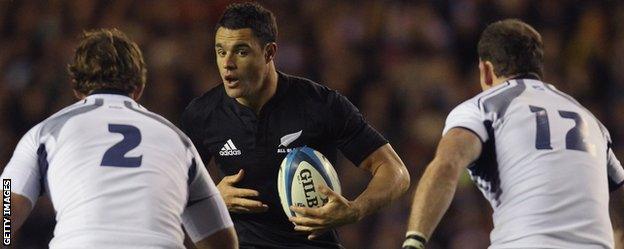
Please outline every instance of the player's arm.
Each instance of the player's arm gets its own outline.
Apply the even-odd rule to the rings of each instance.
[[[406,192],[410,185],[410,177],[406,167],[390,144],[386,144],[379,148],[370,155],[361,163],[359,167],[371,173],[372,178],[367,187],[352,203],[357,214],[356,218],[359,220],[366,216],[375,212],[401,196]]]
[[[614,229],[616,249],[624,249],[624,186],[624,169],[613,151],[610,136],[607,135],[608,142],[607,159],[607,168],[609,187],[610,192],[611,190],[610,203],[610,214]]]
[[[614,230],[614,234],[616,249],[624,249],[624,187],[620,187],[611,193],[610,204],[610,211],[611,217],[613,224]]]
[[[236,234],[230,217],[226,207],[221,198],[218,194],[196,201],[187,207],[183,214],[183,224],[188,236],[195,245],[195,248],[200,249],[216,248],[223,249],[233,249],[238,248],[238,239]]]
[[[238,242],[236,233],[233,227],[228,227],[230,228],[220,230],[214,233],[202,240],[196,243],[196,247],[199,249],[238,249]]]
[[[291,210],[301,215],[289,219],[295,223],[295,230],[310,233],[309,240],[318,236],[328,229],[355,222],[387,205],[405,193],[409,186],[409,174],[405,166],[390,144],[386,144],[376,150],[363,161],[360,163],[360,167],[370,172],[373,176],[367,187],[354,201],[350,201],[339,194],[334,192],[330,189],[323,186],[319,186],[319,191],[328,196],[329,200],[323,207],[317,208],[291,207]]]
[[[193,241],[188,234],[184,228],[185,235],[184,244],[186,249],[238,249],[238,238],[235,230],[232,226],[219,230],[196,242]]]
[[[195,244],[196,248],[222,248],[226,249],[233,248],[238,248],[238,240],[228,210],[215,185],[195,148],[193,146],[190,151],[191,157],[191,165],[189,169],[189,194],[187,206],[182,215],[183,226],[186,234]]]
[[[38,157],[38,150],[45,151],[45,147],[40,147],[38,143],[36,134],[38,133],[40,125],[34,127],[21,138],[9,162],[4,169],[1,176],[3,184],[3,193],[10,190],[10,215],[7,216],[11,219],[12,230],[16,232],[20,229],[32,210],[41,192],[41,183],[43,180],[39,163],[48,159]],[[7,218],[4,213],[3,211],[3,217]],[[44,155],[47,153],[40,153]]]
[[[229,228],[222,229],[215,232],[201,240],[195,243],[193,241],[188,234],[184,228],[185,237],[184,241],[184,245],[186,249],[230,249],[237,249],[238,239],[234,227],[227,227]]]
[[[356,213],[357,221],[375,212],[381,208],[388,205],[406,192],[410,184],[410,178],[408,170],[390,144],[386,144],[375,151],[360,163],[359,167],[371,173],[373,177],[364,191],[354,200],[352,204]]]
[[[329,202],[320,208],[291,207],[293,211],[300,214],[290,220],[295,223],[295,230],[312,233],[309,238],[316,237],[325,230],[346,224],[355,222],[387,205],[407,191],[410,179],[409,174],[404,164],[387,140],[370,126],[356,107],[343,96],[335,92],[329,92],[328,97],[328,108],[325,113],[330,137],[335,138],[343,154],[356,165],[372,174],[372,178],[367,187],[353,202],[327,188],[318,188],[321,192],[328,196]]]
[[[434,159],[430,162],[417,187],[413,202],[409,221],[407,238],[402,248],[424,248],[425,241],[430,237],[452,201],[461,172],[471,163],[477,159],[481,152],[482,144],[478,136],[472,132],[463,128],[452,128],[444,135],[439,144]]]
[[[15,231],[19,231],[24,222],[27,218],[32,210],[33,206],[28,198],[22,195],[14,193],[11,193],[11,211],[9,217],[11,221],[12,228]]]

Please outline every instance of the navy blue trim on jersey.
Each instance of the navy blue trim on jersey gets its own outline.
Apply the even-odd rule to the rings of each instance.
[[[488,141],[483,144],[481,154],[477,160],[470,166],[468,168],[472,177],[482,180],[490,184],[489,186],[481,184],[477,181],[473,180],[478,187],[488,193],[493,195],[494,205],[499,207],[500,203],[499,198],[502,193],[502,189],[500,187],[500,177],[499,175],[497,159],[495,143],[494,130],[492,126],[492,121],[484,121],[484,126],[485,126],[489,137]]]
[[[129,101],[124,101],[124,105],[129,109],[153,119],[167,126],[176,132],[182,142],[186,148],[190,148],[192,144],[184,133],[171,123],[164,118],[152,113],[147,112],[134,108],[131,102]]]
[[[622,182],[618,183],[615,182],[609,178],[608,181],[609,191],[612,192],[618,189],[624,185],[624,179]]]
[[[194,180],[197,174],[197,165],[195,159],[196,158],[193,158],[190,166],[188,172],[188,177],[187,184],[190,185]]]
[[[506,89],[495,95],[483,101],[483,106],[486,113],[494,112],[497,113],[497,118],[503,118],[511,102],[525,91],[526,87],[524,80],[520,79],[515,81],[518,83],[516,85]]]
[[[493,90],[491,89],[489,89],[493,91],[486,93],[482,96],[478,98],[477,103],[477,105],[480,109],[482,99],[483,99],[489,96],[497,94],[503,91],[503,90],[511,85],[510,81],[506,81],[503,86],[495,86]],[[501,88],[496,88],[499,87]]]
[[[45,123],[42,128],[40,135],[42,136],[50,134],[56,138],[67,121],[72,118],[78,115],[86,113],[96,109],[103,105],[103,99],[99,98],[95,99],[95,103],[91,105],[78,107],[72,110],[58,116],[45,121]]]
[[[49,165],[48,161],[47,160],[47,152],[46,148],[44,144],[40,144],[40,145],[37,151],[38,164],[40,173],[40,195],[43,195],[46,191],[45,184],[47,180],[47,173]]]
[[[504,82],[507,86],[502,87],[484,95],[480,97],[477,101],[477,105],[480,106],[481,102],[482,99],[499,92],[502,92],[499,90],[501,90],[509,86],[511,81],[514,80],[519,81],[523,81],[523,79],[540,80],[541,80],[539,75],[535,73],[525,73],[527,74],[522,74],[511,78],[507,80]]]
[[[211,196],[195,200],[191,201],[188,202],[186,206],[187,207],[189,207],[195,205],[195,204],[211,198],[212,196],[211,194]]]

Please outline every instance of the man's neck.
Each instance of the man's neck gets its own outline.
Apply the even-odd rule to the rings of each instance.
[[[236,99],[237,102],[254,110],[255,113],[258,114],[262,108],[275,94],[277,89],[278,75],[272,62],[268,70],[269,71],[262,84],[261,89],[256,93],[252,96],[237,98]]]
[[[492,79],[493,83],[482,90],[484,90],[484,91],[495,87],[509,80],[514,78],[519,75],[515,75],[504,77],[497,77],[495,74],[494,77]]]
[[[522,73],[520,74],[515,74],[510,76],[497,78],[494,79],[494,84],[492,85],[493,87],[497,85],[501,84],[507,81],[514,79],[526,79],[524,78],[531,79],[540,79],[540,77],[538,74],[534,73]]]
[[[493,83],[491,87],[495,87],[507,81],[512,78],[514,77],[502,77],[500,78],[496,78]]]

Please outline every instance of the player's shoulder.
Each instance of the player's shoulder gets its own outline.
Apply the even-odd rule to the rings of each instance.
[[[575,98],[561,90],[560,90],[555,86],[552,84],[544,83],[544,86],[550,90],[552,92],[562,98],[568,101],[580,109],[581,112],[585,112],[591,119],[595,120],[602,133],[604,134],[605,138],[609,141],[611,141],[611,137],[608,130],[604,124],[597,118],[595,114],[591,112],[588,108],[583,105]]]
[[[484,91],[483,91],[468,99],[463,101],[452,109],[447,118],[447,120],[457,116],[462,116],[476,114],[485,112],[484,101],[488,106],[492,104],[490,99],[494,96],[496,96],[509,90],[514,84],[506,82],[501,84]]]
[[[144,107],[140,105],[138,105],[135,107],[130,108],[137,113],[142,117],[143,117],[144,122],[152,122],[156,124],[168,127],[169,128],[174,127],[176,126],[166,118],[159,114],[151,111]]]
[[[179,139],[185,147],[189,147],[192,145],[187,135],[180,129],[174,124],[166,118],[141,106],[138,106],[138,108],[131,108],[136,112],[140,114],[144,117],[144,122],[152,122],[156,127],[160,127],[156,131],[168,130],[173,133],[170,133]]]
[[[527,82],[532,82],[531,84],[537,82],[541,86],[545,85],[541,81],[537,81],[532,79],[511,79],[487,90],[476,96],[477,100],[477,106],[485,113],[495,115],[499,118],[505,116],[506,112],[513,103],[517,102],[518,98],[526,92],[527,86]]]
[[[85,107],[93,105],[97,105],[94,103],[89,103],[85,100],[79,100],[81,101],[77,101],[70,105],[65,107],[58,111],[53,114],[41,122],[42,123],[50,122],[51,121],[69,113],[76,110],[85,108]]]
[[[221,106],[222,106],[223,101],[226,93],[223,84],[219,84],[212,88],[200,96],[193,99],[187,106],[184,111],[182,115],[184,119],[193,119],[197,117],[209,115],[213,111]]]
[[[477,105],[481,106],[485,103],[492,102],[492,98],[493,99],[501,98],[496,96],[504,96],[511,91],[516,88],[522,88],[523,84],[519,86],[517,80],[509,80],[491,88],[483,91],[474,97]]]
[[[225,93],[225,89],[223,84],[218,84],[200,96],[195,98],[191,101],[187,107],[187,109],[192,110],[199,109],[214,108],[220,105],[224,99]]]
[[[303,77],[291,75],[282,72],[278,72],[281,78],[287,82],[289,90],[288,92],[290,96],[300,100],[306,100],[310,101],[315,102],[327,103],[327,101],[341,96],[338,92],[324,85]]]
[[[102,101],[97,101],[92,103],[87,101],[88,100],[83,99],[61,109],[39,123],[39,125],[41,132],[51,132],[52,130],[59,129],[69,120],[74,117],[79,115],[96,109],[102,106]]]
[[[480,97],[482,96],[483,92],[479,94],[468,99],[463,101],[459,104],[454,107],[449,114],[449,116],[450,116],[457,113],[464,112],[479,112],[480,110],[479,103],[480,105]]]

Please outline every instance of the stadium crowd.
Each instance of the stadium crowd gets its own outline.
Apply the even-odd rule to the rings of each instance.
[[[592,111],[610,129],[619,158],[624,158],[624,49],[624,4],[619,1],[592,1],[570,0],[528,1],[457,0],[451,1],[330,1],[260,1],[276,14],[279,27],[277,70],[307,77],[339,91],[359,107],[371,124],[389,139],[410,170],[414,186],[435,149],[447,114],[451,108],[479,92],[476,47],[479,34],[487,23],[503,18],[514,17],[524,20],[542,33],[545,46],[545,80],[575,97]],[[221,82],[214,60],[214,24],[229,1],[219,0],[133,0],[104,1],[100,0],[20,0],[0,2],[0,167],[6,165],[17,142],[26,131],[46,117],[74,101],[66,68],[82,30],[104,27],[116,27],[125,32],[141,46],[148,68],[148,86],[140,103],[172,121],[178,121],[181,113],[190,100]],[[476,249],[487,248],[491,226],[489,205],[465,175],[450,209],[427,248]],[[362,221],[338,229],[345,248],[398,248],[403,240],[411,197],[412,190],[401,201]],[[54,212],[50,203],[43,197],[20,233],[15,248],[46,248],[54,228]],[[353,198],[366,186],[365,173],[342,159],[337,167],[346,197]]]

